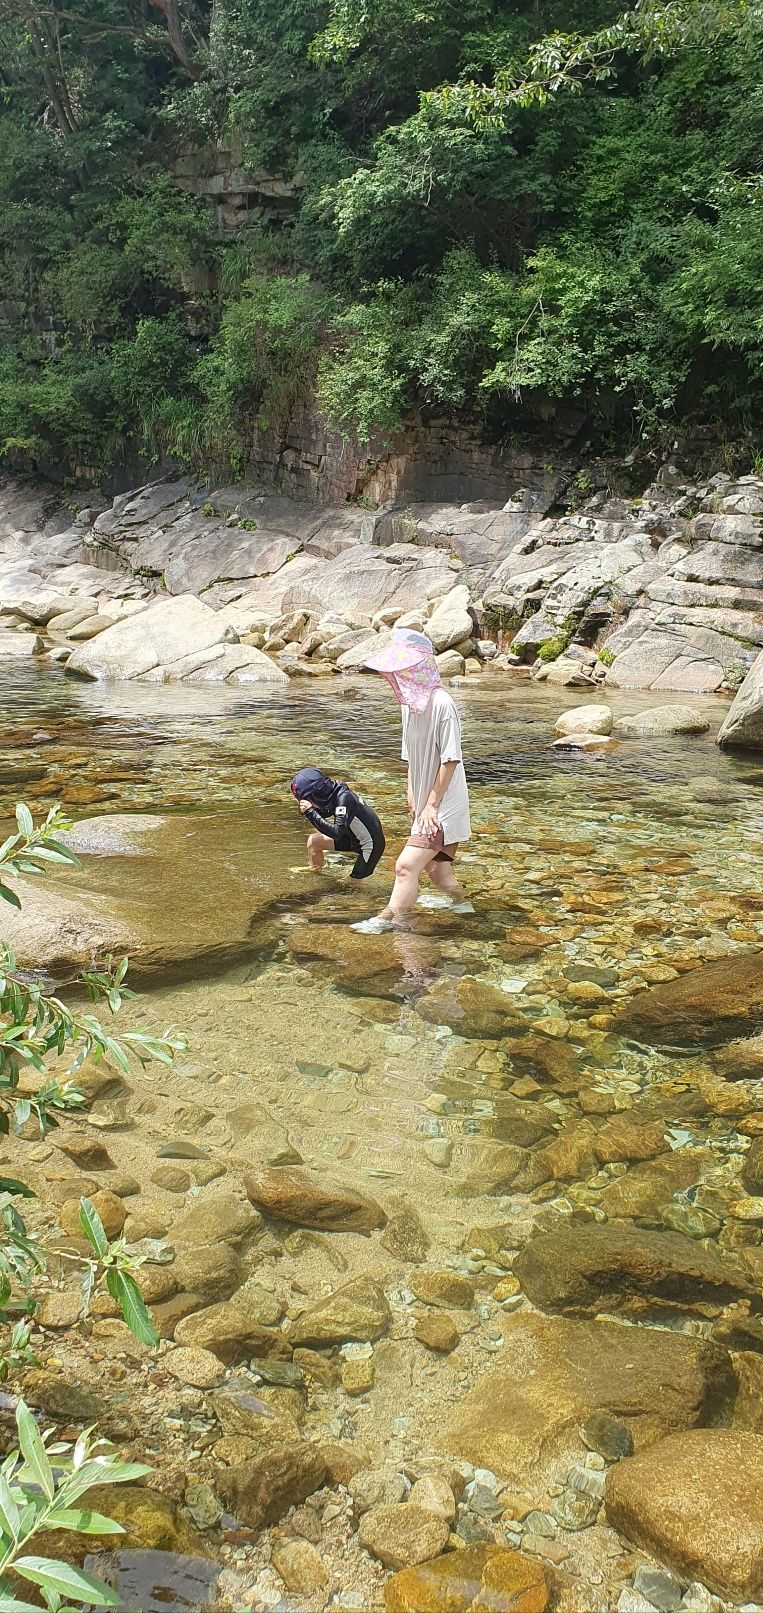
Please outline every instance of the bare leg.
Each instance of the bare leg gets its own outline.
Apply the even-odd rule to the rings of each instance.
[[[316,871],[321,871],[324,865],[325,852],[334,849],[334,841],[329,837],[316,832],[308,836],[307,845],[308,860],[311,868]]]
[[[456,902],[462,902],[466,899],[464,890],[455,876],[453,864],[446,860],[433,860],[428,866],[426,872],[433,885]]]
[[[396,863],[394,888],[388,903],[378,917],[384,920],[397,920],[404,916],[413,906],[417,899],[420,875],[432,863],[433,853],[431,849],[406,846],[400,854]]]

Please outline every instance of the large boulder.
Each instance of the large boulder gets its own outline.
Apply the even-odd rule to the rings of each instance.
[[[555,724],[555,733],[564,736],[583,734],[605,736],[611,735],[613,724],[613,713],[609,705],[592,701],[585,704],[570,708],[559,716]]]
[[[638,737],[663,737],[673,735],[695,735],[707,732],[711,726],[707,717],[693,707],[679,704],[670,704],[652,708],[618,719],[614,725],[614,734]]]
[[[722,1306],[739,1297],[754,1297],[754,1288],[722,1254],[678,1233],[647,1231],[624,1225],[600,1224],[589,1226],[566,1226],[531,1237],[516,1259],[514,1269],[531,1301],[545,1311],[593,1316],[605,1308],[619,1314],[635,1314],[703,1310],[707,1305]]]
[[[398,615],[416,608],[451,589],[455,577],[443,550],[401,543],[381,550],[358,544],[318,566],[295,582],[283,596],[282,609],[286,611],[305,609],[318,612],[359,612],[372,616],[387,608],[394,609]]]
[[[468,608],[469,598],[469,589],[463,585],[452,589],[437,606],[426,625],[426,633],[432,643],[436,653],[441,653],[469,639],[473,635],[474,624]]]
[[[109,955],[130,954],[131,973],[195,970],[203,960],[224,964],[253,955],[261,945],[262,920],[289,891],[289,873],[276,842],[282,830],[264,825],[257,837],[242,833],[237,817],[220,813],[215,817],[180,815],[169,818],[110,815],[78,824],[70,839],[84,863],[81,870],[69,867],[56,870],[44,881],[17,881],[22,908],[4,913],[4,933],[23,967],[43,968],[56,977],[93,964]]]
[[[637,994],[616,1012],[615,1028],[622,1035],[653,1045],[683,1046],[698,1043],[711,1044],[725,1041],[748,1027],[757,1027],[763,1020],[763,951],[745,951],[701,966],[662,985],[654,986]]]
[[[250,1175],[245,1178],[245,1187],[250,1200],[259,1210],[285,1222],[326,1231],[341,1231],[367,1234],[386,1223],[386,1216],[380,1205],[373,1200],[349,1188],[324,1182],[306,1172],[280,1168],[259,1176]]]
[[[677,1434],[619,1463],[607,1475],[606,1506],[608,1521],[630,1541],[661,1560],[682,1577],[699,1581],[730,1601],[763,1602],[763,1435],[726,1429],[702,1429]]]
[[[722,724],[717,737],[717,743],[722,747],[763,748],[763,651],[761,651],[744,679],[733,703]]]
[[[206,604],[192,594],[180,594],[172,598],[160,598],[143,611],[118,622],[74,649],[67,663],[66,672],[95,680],[111,681],[150,677],[152,681],[184,679],[196,682],[249,681],[288,682],[287,675],[270,658],[250,646],[229,643],[235,636],[227,622]]]
[[[637,1450],[673,1433],[723,1416],[733,1399],[735,1383],[730,1357],[723,1347],[666,1330],[597,1321],[580,1322],[525,1313],[509,1318],[504,1326],[504,1344],[490,1372],[483,1376],[449,1415],[437,1443],[449,1456],[489,1468],[523,1489],[530,1475],[539,1489],[563,1476],[571,1463],[585,1459],[580,1426],[596,1412],[606,1412],[628,1428]]]

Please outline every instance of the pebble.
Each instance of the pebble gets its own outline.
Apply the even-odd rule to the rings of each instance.
[[[628,1427],[606,1412],[596,1412],[582,1425],[580,1431],[583,1443],[611,1463],[633,1453],[633,1438]]]
[[[527,1514],[525,1521],[526,1528],[531,1535],[546,1538],[554,1537],[557,1533],[557,1525],[555,1519],[546,1513],[536,1509]]]
[[[560,1497],[554,1499],[551,1508],[553,1515],[561,1526],[567,1530],[576,1531],[592,1526],[597,1520],[601,1504],[601,1498],[568,1487]]]
[[[490,1519],[498,1518],[503,1510],[502,1502],[496,1494],[494,1490],[483,1483],[475,1482],[470,1487],[467,1493],[468,1506],[470,1511],[480,1516]]]
[[[365,1359],[351,1359],[343,1364],[340,1374],[342,1387],[347,1395],[354,1397],[366,1393],[374,1386],[375,1378],[375,1369],[372,1361]]]
[[[680,1583],[674,1576],[664,1569],[641,1564],[636,1570],[633,1579],[633,1590],[645,1598],[658,1613],[673,1613],[680,1606],[682,1595]]]
[[[201,1389],[211,1388],[220,1383],[225,1376],[225,1368],[212,1352],[196,1347],[178,1347],[167,1353],[162,1362],[164,1368],[181,1383]]]
[[[289,1591],[296,1595],[309,1597],[329,1588],[330,1576],[314,1546],[303,1538],[281,1541],[274,1547],[271,1560],[272,1565]]]
[[[430,1139],[423,1144],[423,1153],[431,1164],[439,1168],[447,1168],[451,1163],[453,1152],[453,1142],[449,1139]]]

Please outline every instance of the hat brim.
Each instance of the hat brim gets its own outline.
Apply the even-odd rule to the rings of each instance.
[[[366,668],[383,673],[396,673],[410,670],[423,664],[428,658],[427,652],[410,646],[392,644],[368,657],[363,663]]]

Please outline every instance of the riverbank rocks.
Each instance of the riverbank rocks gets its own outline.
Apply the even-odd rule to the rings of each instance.
[[[555,732],[562,737],[580,734],[607,736],[612,733],[613,723],[613,714],[610,706],[603,703],[591,702],[568,709],[558,717],[555,724]]]
[[[303,1441],[274,1446],[253,1460],[220,1469],[216,1478],[216,1485],[221,1495],[235,1514],[251,1528],[257,1529],[277,1521],[292,1506],[300,1503],[322,1486],[326,1478],[326,1462],[318,1447]]]
[[[763,652],[761,652],[748,672],[718,733],[717,742],[721,747],[754,749],[763,748]]]
[[[673,735],[698,735],[708,732],[711,725],[707,717],[691,705],[671,704],[650,708],[619,719],[614,724],[613,733],[625,737],[665,737]]]
[[[437,654],[447,651],[469,640],[473,636],[474,624],[468,608],[469,600],[469,589],[464,586],[457,586],[448,593],[435,608],[427,623],[426,632]]]
[[[379,1204],[370,1198],[346,1188],[327,1184],[306,1172],[280,1168],[259,1176],[249,1175],[245,1177],[245,1187],[250,1200],[258,1210],[279,1220],[305,1227],[326,1231],[353,1232],[367,1234],[386,1224],[387,1217]]]
[[[743,1032],[746,1027],[756,1027],[763,1019],[763,954],[763,950],[741,952],[700,966],[664,984],[651,987],[637,994],[616,1012],[614,1028],[620,1034],[651,1045],[682,1046],[719,1043]]]
[[[677,1233],[647,1231],[632,1227],[596,1224],[587,1226],[570,1226],[533,1236],[515,1259],[514,1270],[529,1298],[543,1310],[590,1316],[605,1308],[627,1315],[692,1310],[709,1305],[722,1306],[739,1297],[754,1297],[754,1288],[734,1266],[717,1252]]]
[[[595,1413],[606,1412],[629,1431],[637,1450],[675,1432],[725,1415],[733,1400],[735,1381],[728,1350],[715,1344],[660,1329],[624,1326],[608,1321],[579,1322],[524,1313],[507,1318],[503,1326],[504,1345],[494,1358],[492,1370],[478,1380],[457,1408],[447,1413],[437,1447],[449,1456],[491,1469],[522,1490],[530,1476],[538,1488],[564,1477],[571,1464],[583,1461],[586,1446],[580,1429]]]
[[[361,1545],[387,1567],[396,1570],[424,1562],[437,1556],[447,1545],[450,1529],[446,1519],[413,1503],[404,1503],[388,1506],[375,1507],[364,1514],[359,1525],[358,1536]]]
[[[485,1544],[447,1553],[427,1563],[399,1571],[385,1586],[385,1613],[545,1613],[550,1593],[550,1572],[542,1562],[498,1546]]]
[[[653,1555],[683,1577],[696,1580],[732,1601],[759,1602],[763,1599],[763,1436],[724,1429],[703,1429],[675,1435],[621,1463],[607,1474],[606,1507],[608,1522],[630,1541]]]
[[[196,1311],[178,1322],[174,1334],[176,1343],[209,1351],[222,1362],[232,1365],[252,1357],[287,1357],[290,1353],[288,1343],[278,1329],[262,1325],[243,1305],[233,1302],[215,1304]]]
[[[430,1023],[447,1025],[461,1036],[482,1039],[500,1038],[518,1024],[524,1023],[509,994],[503,992],[498,988],[468,976],[459,979],[448,977],[441,979],[418,999],[416,1006],[418,1014]]]
[[[372,1343],[379,1339],[389,1326],[390,1312],[383,1290],[368,1277],[358,1277],[309,1307],[292,1325],[288,1336],[293,1346],[320,1346],[348,1341]]]
[[[178,594],[173,598],[159,598],[139,613],[117,622],[74,649],[66,665],[66,673],[101,681],[122,681],[150,677],[151,681],[260,682],[287,684],[289,676],[267,656],[252,646],[235,643],[236,635],[222,616],[192,594]]]

